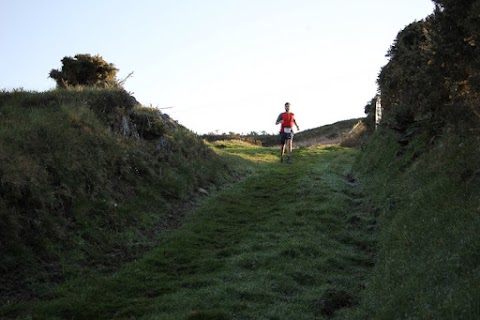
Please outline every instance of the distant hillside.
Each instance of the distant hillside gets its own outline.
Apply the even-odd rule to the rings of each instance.
[[[333,144],[341,144],[348,147],[356,147],[360,145],[363,139],[365,132],[365,127],[363,124],[362,118],[357,118],[355,119],[345,120],[313,129],[302,131],[295,134],[294,143],[295,147],[302,146],[322,145]],[[255,134],[243,135],[232,133],[228,134],[216,135],[213,134],[203,135],[202,138],[210,142],[222,140],[242,140],[253,144],[265,146],[275,146],[280,144],[279,137],[278,135]]]
[[[298,132],[295,136],[295,146],[306,146],[317,145],[334,144],[349,143],[357,145],[360,143],[361,135],[363,135],[363,131],[362,118],[357,118],[353,119],[345,120],[331,124],[312,129]],[[358,140],[354,143],[353,139]]]
[[[183,217],[181,207],[187,206],[201,187],[203,192],[234,179],[239,175],[228,161],[215,153],[194,134],[157,110],[140,106],[125,90],[113,89],[56,90],[46,92],[4,91],[0,94],[0,302],[29,298],[42,293],[42,286],[65,279],[86,269],[110,270],[123,261],[132,259],[152,246],[162,230],[176,224]]]

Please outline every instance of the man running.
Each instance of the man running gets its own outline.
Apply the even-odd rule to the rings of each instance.
[[[292,128],[294,124],[298,130],[300,130],[297,124],[293,113],[290,112],[290,103],[286,101],[285,106],[285,112],[280,114],[277,119],[276,124],[281,124],[280,136],[281,144],[281,161],[283,164],[284,160],[285,147],[287,143],[287,163],[291,164],[291,158],[293,138],[294,133]]]

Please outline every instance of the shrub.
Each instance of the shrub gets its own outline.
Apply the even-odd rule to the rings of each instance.
[[[65,57],[61,60],[62,64],[61,70],[53,69],[49,72],[49,77],[55,80],[58,88],[64,88],[82,86],[98,86],[103,87],[117,85],[116,76],[118,69],[113,64],[106,62],[100,55],[93,56],[89,54],[78,54],[73,57]]]

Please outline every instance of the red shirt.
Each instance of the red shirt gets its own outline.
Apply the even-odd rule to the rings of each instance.
[[[291,128],[292,128],[294,124],[294,115],[295,114],[291,113],[284,112],[279,116],[283,121],[281,125],[281,130],[279,131],[284,132],[284,127]]]

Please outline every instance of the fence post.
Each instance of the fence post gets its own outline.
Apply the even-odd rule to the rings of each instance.
[[[381,96],[377,96],[376,103],[375,121],[375,128],[377,128],[381,120],[382,116],[382,115]]]

